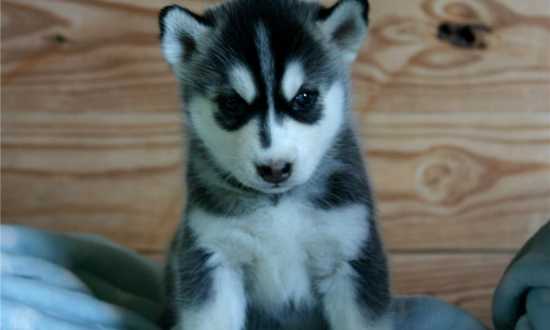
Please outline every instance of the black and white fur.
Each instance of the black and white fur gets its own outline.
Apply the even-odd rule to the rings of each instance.
[[[392,328],[387,313],[390,298],[386,260],[377,230],[369,185],[351,123],[349,93],[349,70],[366,34],[369,8],[367,0],[342,0],[328,9],[316,3],[295,0],[234,0],[212,8],[199,15],[177,5],[163,8],[160,18],[162,50],[180,83],[188,128],[188,159],[187,170],[188,199],[182,222],[173,242],[167,268],[167,288],[168,300],[166,328],[191,330],[289,329],[379,330]],[[280,164],[285,164],[283,179]],[[261,174],[266,167],[269,175]]]

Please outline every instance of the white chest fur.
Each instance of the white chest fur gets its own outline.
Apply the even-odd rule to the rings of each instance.
[[[194,210],[189,213],[188,224],[197,236],[197,243],[202,247],[214,253],[215,262],[219,262],[226,266],[241,270],[249,280],[249,298],[262,307],[272,309],[280,307],[289,302],[299,305],[313,303],[312,285],[314,280],[317,287],[322,288],[330,284],[331,276],[343,261],[352,259],[358,254],[363,243],[368,237],[369,227],[367,207],[360,205],[353,205],[330,210],[315,209],[292,201],[281,201],[278,205],[264,208],[242,217],[225,217],[212,215],[200,210]]]

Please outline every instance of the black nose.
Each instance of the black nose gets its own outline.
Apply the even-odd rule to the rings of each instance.
[[[289,162],[280,161],[282,162],[273,162],[266,164],[260,164],[256,165],[256,169],[259,176],[265,181],[270,183],[274,183],[274,184],[283,182],[287,180],[290,176],[292,172],[292,164]]]

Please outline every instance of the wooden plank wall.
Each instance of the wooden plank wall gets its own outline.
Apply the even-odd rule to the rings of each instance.
[[[546,0],[372,0],[372,20],[369,40],[354,68],[355,108],[371,175],[378,195],[382,229],[392,259],[394,291],[407,294],[420,293],[432,294],[468,309],[489,324],[491,291],[515,250],[550,217],[550,2]],[[122,0],[6,0],[2,2],[2,90],[2,221],[64,231],[82,231],[99,233],[151,256],[161,254],[178,220],[184,188],[180,180],[182,162],[180,121],[176,84],[159,54],[156,17],[159,8],[172,1]],[[491,29],[482,35],[484,48],[462,49],[436,39],[437,26],[444,21],[483,24]],[[189,1],[185,2],[198,11],[211,1]]]

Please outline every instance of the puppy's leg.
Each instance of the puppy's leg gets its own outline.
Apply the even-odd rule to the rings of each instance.
[[[178,324],[174,329],[181,330],[240,330],[244,329],[246,309],[246,299],[242,279],[239,272],[226,265],[220,264],[210,269],[211,283],[211,288],[208,295],[204,301],[197,304],[185,304],[180,307]]]
[[[386,259],[376,226],[372,225],[370,229],[369,238],[364,244],[358,257],[351,261],[343,263],[324,285],[325,293],[323,297],[323,310],[332,330],[392,330],[392,323],[388,315],[388,311],[391,298],[390,294],[388,269]]]
[[[360,298],[361,293],[358,290],[357,281],[359,276],[350,264],[347,263],[339,269],[338,272],[324,283],[325,289],[322,302],[323,306],[323,311],[328,322],[331,330],[388,330],[392,329],[391,322],[385,315],[386,310],[380,310],[367,305],[367,303]],[[376,291],[370,294],[377,295]]]

